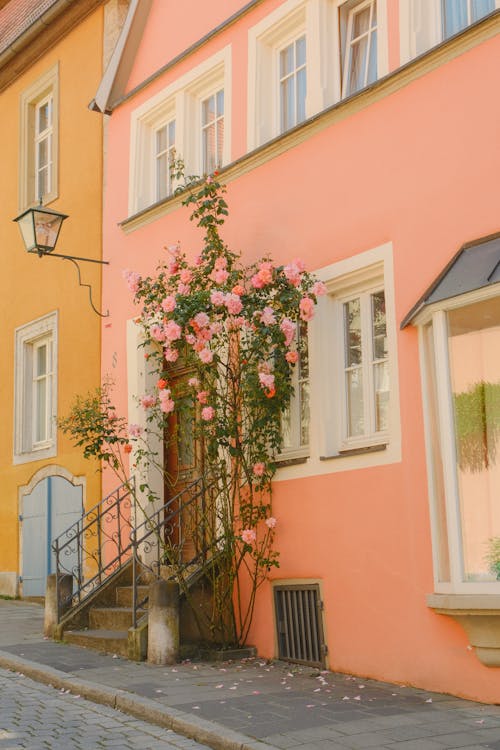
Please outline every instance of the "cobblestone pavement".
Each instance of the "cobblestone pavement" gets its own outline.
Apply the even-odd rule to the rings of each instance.
[[[156,667],[45,640],[40,635],[42,624],[42,609],[0,601],[0,655],[13,654],[41,665],[52,667],[67,675],[113,689],[125,690],[166,711],[174,711],[189,721],[206,720],[222,731],[233,731],[248,738],[248,744],[257,749],[260,741],[274,748],[301,750],[441,750],[456,748],[463,750],[500,750],[500,706],[485,705],[419,689],[358,678],[346,675],[301,668],[277,662],[269,663],[259,659],[220,664],[188,662],[171,667]]]
[[[21,675],[0,669],[0,749],[5,750],[17,750],[21,748],[31,750],[206,750],[206,746],[180,736],[173,732],[130,717],[118,711],[92,703],[81,698],[37,683]]]

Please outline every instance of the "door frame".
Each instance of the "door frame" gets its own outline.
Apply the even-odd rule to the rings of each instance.
[[[23,593],[22,581],[20,579],[23,574],[23,540],[22,519],[24,508],[24,498],[31,493],[37,484],[47,478],[52,477],[60,477],[66,480],[74,486],[82,488],[82,505],[84,512],[86,507],[86,476],[74,476],[65,468],[56,464],[52,464],[44,467],[35,472],[27,484],[18,486],[18,529],[19,547],[18,570],[18,595],[22,597]]]

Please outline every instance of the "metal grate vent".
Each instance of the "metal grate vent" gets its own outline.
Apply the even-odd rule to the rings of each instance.
[[[324,666],[324,657],[327,651],[324,641],[321,614],[322,605],[319,594],[319,586],[315,584],[303,585],[275,586],[274,590],[279,654],[279,658],[286,660],[320,667]]]

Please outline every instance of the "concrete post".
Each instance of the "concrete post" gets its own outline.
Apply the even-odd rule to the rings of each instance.
[[[179,656],[179,587],[177,583],[160,579],[149,585],[148,630],[148,663],[163,665],[176,663]]]
[[[59,575],[58,586],[56,586],[56,574],[50,574],[47,578],[45,601],[44,626],[44,636],[53,637],[54,631],[58,623],[58,608],[57,595],[59,599],[59,615],[63,614],[70,608],[73,585],[73,577],[69,574],[65,574]]]

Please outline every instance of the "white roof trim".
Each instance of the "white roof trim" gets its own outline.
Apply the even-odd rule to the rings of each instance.
[[[136,51],[141,39],[143,30],[152,4],[152,0],[131,0],[125,21],[113,53],[97,91],[94,100],[90,103],[89,108],[104,113],[110,113],[110,103],[120,97],[124,92],[135,57]]]

